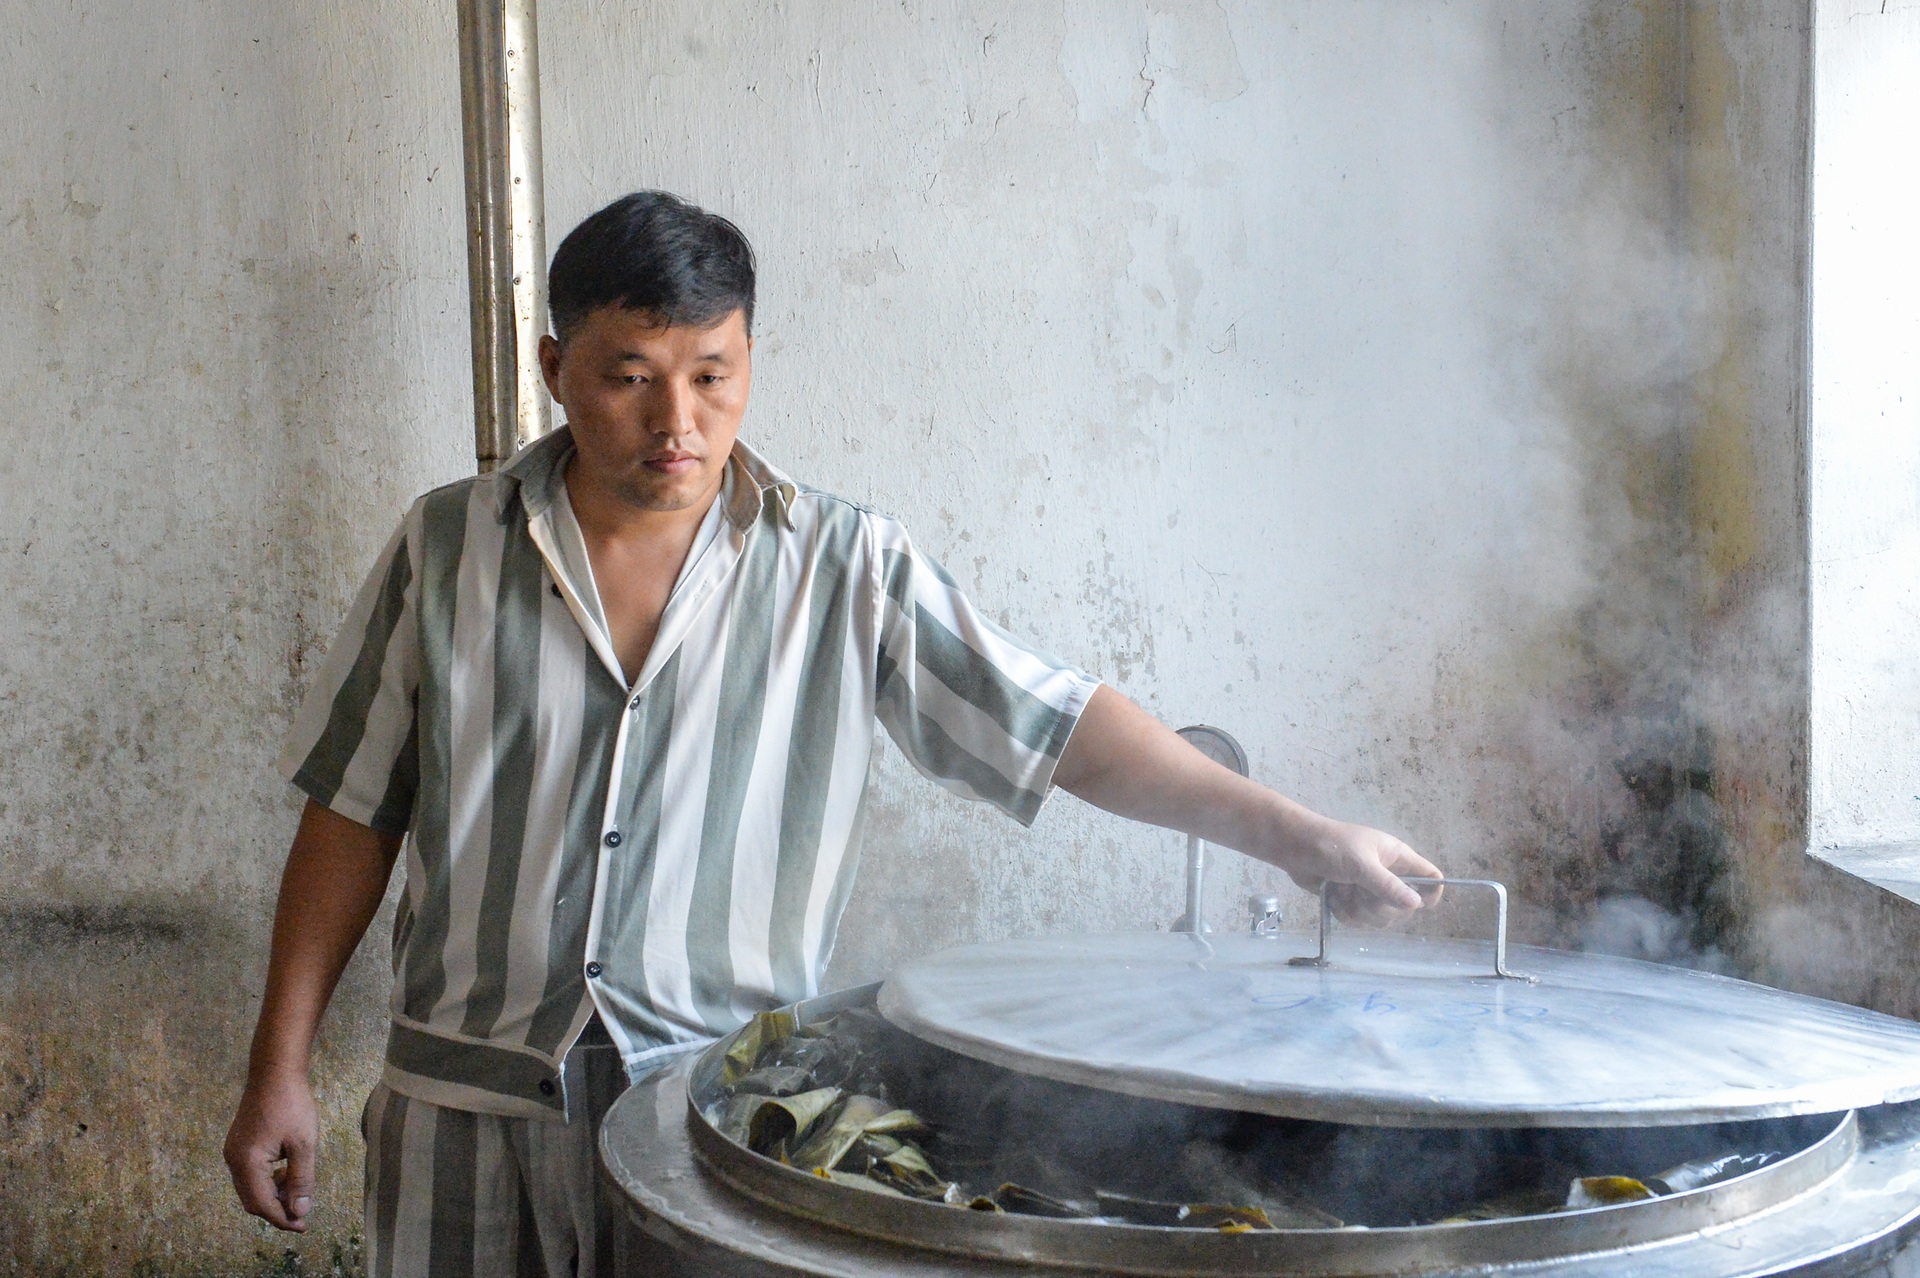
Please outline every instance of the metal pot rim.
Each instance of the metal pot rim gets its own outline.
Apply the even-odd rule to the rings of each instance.
[[[1721,1183],[1651,1200],[1530,1217],[1398,1227],[1260,1231],[1229,1235],[1215,1231],[974,1212],[948,1205],[882,1195],[838,1184],[750,1151],[724,1136],[707,1120],[705,1110],[716,1100],[731,1034],[705,1050],[691,1068],[686,1091],[686,1127],[696,1162],[738,1194],[781,1212],[860,1236],[955,1255],[1129,1274],[1200,1276],[1290,1272],[1324,1275],[1364,1275],[1426,1266],[1507,1263],[1654,1243],[1726,1225],[1812,1191],[1851,1164],[1859,1148],[1858,1120],[1852,1111],[1836,1115],[1832,1129],[1811,1144],[1765,1168]],[[873,1002],[875,985],[792,1005],[802,1024]]]

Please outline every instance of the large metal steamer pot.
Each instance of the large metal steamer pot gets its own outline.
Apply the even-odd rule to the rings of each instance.
[[[1787,1161],[1743,1179],[1678,1197],[1539,1218],[1347,1231],[1279,1230],[1242,1235],[971,1213],[843,1189],[739,1150],[705,1123],[696,1097],[718,1074],[718,1056],[701,1055],[658,1074],[617,1101],[602,1134],[602,1156],[638,1227],[665,1245],[652,1274],[754,1278],[833,1274],[852,1278],[1011,1278],[1015,1275],[1141,1274],[1146,1275],[1554,1275],[1558,1278],[1756,1278],[1760,1275],[1908,1277],[1920,1271],[1910,1247],[1920,1221],[1920,1115],[1909,1104],[1835,1116],[1830,1131]],[[796,1005],[803,1017],[826,1015],[833,1007]]]
[[[1491,890],[1496,907],[1492,946],[1385,936],[1336,944],[1324,899],[1316,936],[1279,932],[1275,901],[1255,902],[1250,936],[1214,937],[1201,919],[1206,847],[1189,840],[1185,910],[1169,934],[1072,937],[965,946],[907,964],[883,983],[792,1005],[799,1025],[875,1005],[928,1076],[963,1083],[904,1099],[941,1123],[1000,1123],[1014,1145],[1060,1140],[1091,1114],[1126,1112],[1141,1122],[1138,1148],[1111,1145],[1113,1162],[1151,1162],[1182,1114],[1319,1133],[1307,1179],[1370,1169],[1362,1184],[1391,1187],[1406,1155],[1405,1181],[1486,1172],[1481,1154],[1560,1143],[1639,1175],[1634,1161],[1710,1149],[1736,1132],[1786,1155],[1750,1173],[1664,1197],[1550,1214],[1419,1225],[1391,1219],[1421,1188],[1362,1228],[1218,1231],[978,1212],[850,1188],[750,1152],[714,1129],[732,1036],[629,1090],[606,1117],[601,1155],[637,1226],[664,1245],[657,1269],[669,1275],[985,1278],[1002,1275],[1209,1275],[1743,1278],[1778,1275],[1920,1278],[1920,1024],[1722,978],[1611,958],[1518,947],[1509,966],[1504,887],[1454,879],[1450,887]],[[1202,726],[1181,731],[1203,753],[1245,775],[1246,755],[1224,731]],[[995,1113],[984,1097],[1025,1091],[1041,1108]]]
[[[1358,1229],[1281,1229],[1241,1234],[973,1212],[847,1188],[746,1151],[709,1123],[730,1038],[634,1087],[608,1114],[601,1152],[639,1227],[668,1245],[667,1272],[709,1275],[897,1275],[920,1278],[1025,1274],[1260,1275],[1646,1275],[1650,1278],[1920,1274],[1920,1025],[1732,980],[1630,961],[1528,948],[1477,944],[1389,936],[1332,946],[1324,915],[1319,936],[1154,934],[1049,939],[965,947],[906,965],[885,983],[793,1005],[801,1024],[874,1003],[893,1025],[975,1064],[1168,1105],[1210,1107],[1418,1135],[1472,1129],[1617,1131],[1622,1140],[1677,1139],[1720,1123],[1776,1124],[1790,1156],[1743,1177],[1668,1197],[1545,1216]]]

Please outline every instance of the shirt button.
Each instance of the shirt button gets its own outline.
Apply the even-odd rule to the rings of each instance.
[[[550,591],[555,598],[562,598],[562,592],[557,583],[550,583]]]
[[[602,965],[596,961],[586,963],[585,968],[586,975],[590,978],[599,978],[604,970]]]
[[[622,835],[616,830],[610,830],[605,835],[603,840],[606,846],[611,847],[618,847],[622,841]]]
[[[539,1091],[545,1096],[553,1096],[556,1090],[554,1082],[550,1079],[541,1079],[538,1084]]]
[[[635,697],[629,704],[629,709],[635,711],[639,709],[641,705],[641,697]]]

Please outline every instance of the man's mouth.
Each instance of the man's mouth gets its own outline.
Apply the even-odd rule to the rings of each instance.
[[[697,469],[700,460],[695,455],[684,453],[671,453],[659,455],[645,459],[644,464],[648,469],[660,474],[671,475],[685,474]]]

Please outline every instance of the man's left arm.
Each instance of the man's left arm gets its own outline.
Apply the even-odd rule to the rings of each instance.
[[[1331,891],[1336,912],[1349,921],[1376,924],[1389,922],[1422,905],[1424,897],[1396,876],[1439,876],[1439,870],[1397,838],[1380,831],[1327,818],[1211,760],[1126,697],[1103,684],[1089,698],[1052,774],[1053,783],[1086,801],[1124,817],[1185,832],[1273,864],[1310,892]]]

